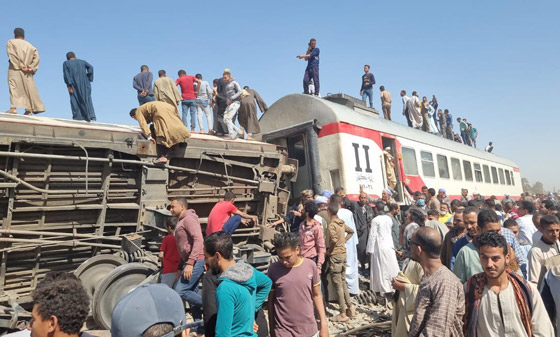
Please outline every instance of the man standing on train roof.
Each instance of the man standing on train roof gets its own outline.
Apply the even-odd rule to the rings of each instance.
[[[146,103],[138,108],[135,108],[130,111],[130,116],[138,121],[140,127],[144,135],[151,141],[156,144],[157,153],[159,157],[156,162],[159,163],[168,163],[167,156],[170,148],[190,137],[190,133],[184,125],[177,114],[173,106],[164,102],[155,101]],[[149,123],[153,123],[153,128],[149,127]]]
[[[405,90],[401,90],[400,95],[402,98],[403,106],[403,110],[402,114],[406,117],[407,123],[409,127],[412,127],[412,123],[409,114],[410,113],[408,109],[408,102],[410,98],[406,95],[406,91]]]
[[[7,41],[7,52],[9,60],[8,81],[10,97],[10,108],[7,112],[13,114],[17,114],[17,108],[25,108],[25,115],[37,114],[45,111],[45,108],[41,100],[33,78],[33,75],[37,72],[39,65],[39,55],[36,48],[31,44],[25,40],[25,34],[23,28],[16,28],[14,31],[14,38]]]
[[[141,72],[136,75],[133,79],[133,88],[137,90],[138,94],[137,98],[140,106],[141,105],[155,100],[152,87],[153,75],[149,70],[149,67],[146,65],[141,65]]]
[[[166,76],[166,70],[159,70],[158,73],[159,78],[154,82],[154,86],[153,91],[155,100],[165,102],[174,106],[177,114],[179,115],[178,105],[182,98],[181,94],[177,88],[174,81],[170,78]]]
[[[304,59],[308,61],[303,80],[304,94],[309,94],[309,82],[312,78],[315,88],[315,96],[320,96],[319,68],[319,56],[320,50],[316,46],[316,41],[313,37],[309,42],[307,51],[305,55],[298,55],[297,58],[300,59]]]
[[[453,119],[452,115],[447,108],[446,110],[445,108],[444,112],[447,124],[447,130],[446,135],[447,133],[447,139],[454,141],[453,123]]]
[[[63,64],[63,77],[69,91],[71,107],[73,118],[75,120],[95,121],[96,118],[91,96],[91,87],[90,82],[93,82],[94,71],[92,66],[87,62],[76,58],[75,52],[68,52],[66,55],[67,60]]]
[[[385,120],[391,120],[391,104],[392,100],[391,99],[391,95],[389,91],[385,90],[384,86],[380,86],[381,95],[382,109],[384,116]]]
[[[466,119],[457,118],[457,121],[459,124],[460,131],[462,140],[463,140],[463,144],[471,146],[470,145],[470,139],[467,132],[468,126]]]
[[[417,129],[421,128],[423,124],[423,118],[421,112],[421,106],[422,104],[419,99],[416,91],[413,91],[411,96],[407,103],[407,107],[409,114],[410,119],[413,127]]]
[[[362,83],[360,91],[360,96],[362,96],[362,100],[367,103],[366,98],[369,97],[369,104],[372,109],[373,107],[373,86],[376,82],[375,81],[374,75],[369,72],[370,70],[370,66],[366,64],[365,66],[364,64],[364,74],[362,77]]]

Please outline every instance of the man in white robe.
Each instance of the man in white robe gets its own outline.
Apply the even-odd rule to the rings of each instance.
[[[393,278],[397,276],[399,272],[399,268],[393,243],[392,234],[392,230],[393,222],[390,216],[383,214],[377,216],[373,219],[371,224],[366,252],[370,257],[370,286],[373,291],[389,298],[394,291],[391,282]]]
[[[347,252],[346,273],[346,280],[348,288],[349,294],[356,295],[360,293],[359,286],[358,258],[357,249],[358,239],[357,235],[353,235],[345,244]],[[356,226],[354,220],[353,213],[349,210],[341,207],[338,212],[338,217],[342,220],[357,234]]]
[[[16,28],[14,31],[14,38],[7,41],[7,53],[9,58],[8,81],[10,96],[10,109],[7,113],[17,114],[17,108],[25,108],[25,115],[37,114],[46,110],[41,100],[34,81],[33,76],[37,71],[39,66],[39,55],[36,48],[31,44],[24,40],[25,36],[23,28]]]
[[[422,127],[423,123],[423,118],[421,112],[421,103],[416,92],[415,90],[410,98],[407,102],[407,108],[409,113],[409,117],[411,121],[413,127],[418,129]]]

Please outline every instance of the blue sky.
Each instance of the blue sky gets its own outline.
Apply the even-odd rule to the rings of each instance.
[[[479,131],[479,148],[493,140],[496,154],[512,159],[519,165],[522,175],[532,183],[539,180],[548,188],[560,189],[560,181],[556,176],[556,168],[560,166],[556,140],[560,112],[553,99],[560,90],[560,69],[558,65],[560,22],[557,17],[560,7],[559,1],[345,1],[195,1],[48,1],[6,2],[1,6],[5,15],[0,23],[0,35],[3,41],[13,37],[13,27],[24,27],[27,39],[38,48],[42,60],[35,80],[47,111],[44,116],[71,118],[69,99],[62,76],[62,65],[67,51],[72,51],[95,66],[93,99],[98,121],[132,124],[127,112],[138,103],[131,79],[143,64],[148,64],[154,73],[163,68],[174,78],[178,69],[185,69],[189,74],[200,73],[208,80],[218,77],[226,66],[240,83],[256,89],[269,105],[287,94],[302,91],[302,79],[305,63],[294,56],[305,52],[309,37],[315,37],[321,50],[321,94],[342,92],[358,96],[363,64],[370,63],[378,85],[382,85],[393,94],[393,115],[395,121],[405,123],[397,93],[402,89],[430,97],[435,93],[441,108],[448,108],[454,116],[466,117]],[[0,98],[6,111],[10,106],[6,80],[0,82]],[[7,77],[7,55],[1,53],[0,64],[5,64]]]

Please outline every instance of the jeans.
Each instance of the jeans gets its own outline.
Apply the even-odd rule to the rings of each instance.
[[[471,146],[475,148],[476,148],[476,138],[470,138]]]
[[[206,118],[208,126],[208,131],[213,130],[213,126],[212,113],[210,110],[209,100],[199,100],[198,103],[197,107],[198,113],[198,123],[201,131],[202,133],[204,129],[203,118],[203,112],[205,116],[206,114]]]
[[[309,83],[312,78],[313,80],[315,91],[315,96],[319,96],[320,91],[319,74],[319,68],[320,67],[316,66],[311,68],[307,68],[304,75],[303,84],[304,92],[305,94],[309,94]]]
[[[168,285],[169,287],[173,289],[174,283],[175,285],[177,273],[175,272],[172,273],[160,274],[160,283]]]
[[[453,129],[452,125],[448,125],[447,128],[447,139],[454,141],[452,140],[454,140],[454,136]]]
[[[182,101],[182,119],[185,126],[189,127],[187,123],[187,117],[190,110],[190,126],[191,131],[195,130],[196,126],[197,106],[197,100],[195,99],[188,99]]]
[[[232,137],[234,136],[233,132],[234,130],[239,134],[243,133],[242,129],[241,131],[237,126],[236,127],[233,121],[238,111],[240,106],[240,102],[238,101],[234,101],[229,105],[227,107],[224,116],[224,122],[226,123],[228,131],[229,136]]]
[[[461,131],[461,135],[463,142],[463,144],[471,146],[470,138],[466,131]]]
[[[405,108],[405,114],[408,126],[410,127],[414,126],[412,124],[411,118],[410,120],[409,110],[406,106]]]
[[[366,98],[367,97],[369,97],[369,104],[372,109],[373,107],[373,87],[365,89],[362,90],[362,100],[367,103]]]
[[[237,229],[241,222],[241,216],[239,215],[234,215],[223,225],[222,230],[230,235]]]
[[[139,95],[137,96],[138,100],[140,106],[146,103],[154,101],[155,99],[153,94],[149,95],[147,95],[143,97]]]
[[[184,278],[184,274],[182,271],[180,278],[177,282],[174,289],[180,295],[182,299],[189,303],[190,310],[194,319],[197,320],[202,318],[202,298],[198,291],[199,282],[202,277],[204,273],[204,267],[205,263],[204,260],[197,260],[193,267],[191,279],[187,280]],[[186,267],[186,263],[183,269]]]

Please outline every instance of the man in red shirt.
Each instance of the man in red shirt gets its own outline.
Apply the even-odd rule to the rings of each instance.
[[[189,127],[187,123],[187,116],[190,110],[190,127],[191,132],[194,132],[196,127],[197,103],[196,94],[194,88],[194,82],[200,83],[202,81],[193,76],[187,75],[185,70],[179,70],[178,73],[179,78],[176,81],[176,85],[180,86],[182,94],[182,119],[185,126]]]
[[[159,257],[162,261],[161,283],[165,284],[172,288],[179,276],[179,272],[178,271],[180,258],[174,233],[178,220],[176,217],[167,217],[166,222],[166,226],[168,233],[163,239],[160,249]]]
[[[224,196],[224,200],[219,202],[214,206],[209,215],[206,233],[208,235],[220,231],[224,231],[231,235],[237,228],[240,224],[242,218],[252,220],[253,220],[256,225],[257,218],[256,216],[252,216],[238,210],[234,205],[236,196],[232,191],[227,191]]]

